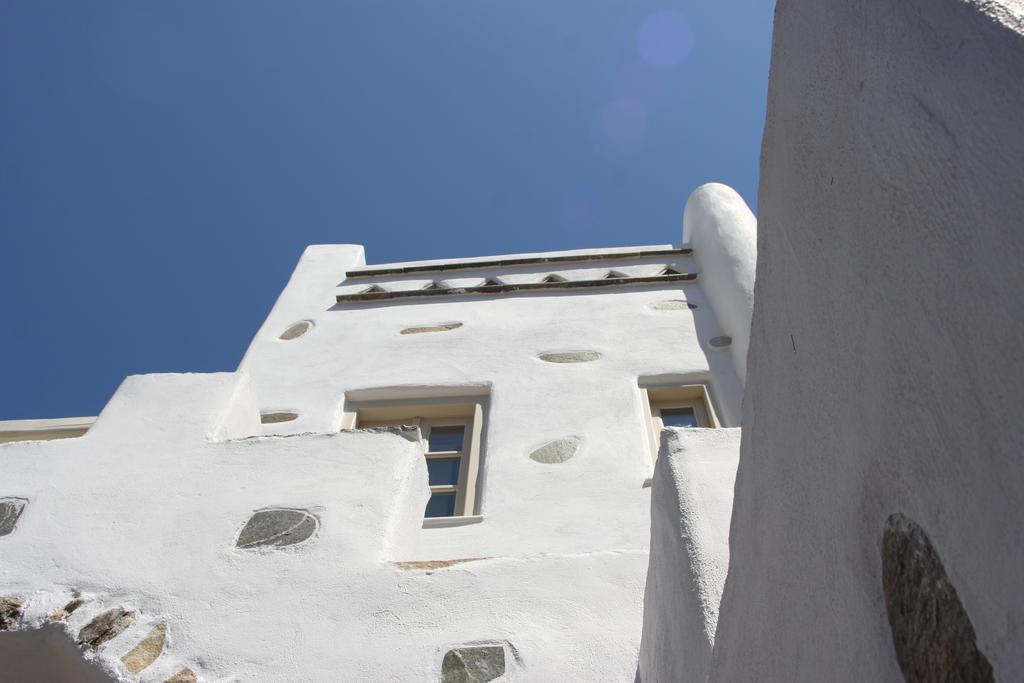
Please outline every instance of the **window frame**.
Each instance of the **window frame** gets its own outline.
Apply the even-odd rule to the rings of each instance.
[[[697,429],[721,427],[710,397],[710,388],[704,383],[682,385],[641,387],[641,398],[647,424],[648,439],[652,462],[657,460],[660,441],[660,434],[664,426],[661,416],[661,410],[680,408],[692,408],[697,422]]]
[[[453,459],[453,454],[460,453],[459,475],[457,484],[430,486],[431,496],[435,493],[456,493],[454,516],[424,517],[425,520],[456,520],[477,515],[479,506],[483,420],[483,405],[479,400],[462,401],[447,399],[410,399],[408,400],[364,402],[346,411],[343,428],[355,428],[408,425],[420,428],[425,461]],[[434,427],[464,426],[462,451],[429,451],[429,434]]]

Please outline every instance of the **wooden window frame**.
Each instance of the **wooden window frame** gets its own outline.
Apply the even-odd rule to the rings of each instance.
[[[650,452],[653,460],[657,459],[660,441],[660,433],[664,426],[661,417],[661,410],[677,408],[693,408],[697,423],[697,428],[717,428],[721,426],[710,398],[710,389],[705,383],[684,385],[640,387],[641,397],[646,419]]]
[[[453,402],[449,399],[411,399],[395,401],[363,403],[347,411],[343,424],[352,428],[407,425],[419,427],[424,445],[424,456],[426,460],[451,459],[455,453],[460,453],[459,479],[456,485],[430,486],[431,493],[456,493],[455,510],[453,516],[424,518],[431,520],[452,520],[476,515],[479,507],[479,482],[481,471],[481,448],[483,425],[483,406],[480,401],[464,402]],[[445,426],[465,426],[462,451],[449,451],[429,452],[429,436],[432,428]]]

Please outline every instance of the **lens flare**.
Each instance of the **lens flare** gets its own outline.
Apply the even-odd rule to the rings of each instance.
[[[689,21],[683,14],[669,10],[663,10],[649,15],[643,19],[636,35],[636,44],[639,55],[645,62],[659,69],[671,68],[685,61],[692,50],[694,40]]]

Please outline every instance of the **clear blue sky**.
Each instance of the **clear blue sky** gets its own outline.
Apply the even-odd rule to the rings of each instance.
[[[371,262],[679,241],[682,207],[691,189],[712,179],[732,185],[755,207],[773,3],[769,0],[657,1],[366,0],[360,1],[142,0],[8,0],[0,4],[0,281],[5,299],[0,335],[0,419],[96,414],[128,373],[233,370],[307,243],[363,243]]]

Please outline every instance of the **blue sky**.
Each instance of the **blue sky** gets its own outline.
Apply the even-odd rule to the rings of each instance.
[[[759,149],[764,115],[773,3],[735,0],[673,2],[590,0],[515,3],[509,0],[211,1],[8,0],[0,5],[0,228],[0,276],[5,312],[0,330],[0,419],[96,414],[128,373],[233,370],[307,243],[363,243],[369,263],[545,250],[677,242],[686,195],[703,181],[725,181],[756,207]]]

